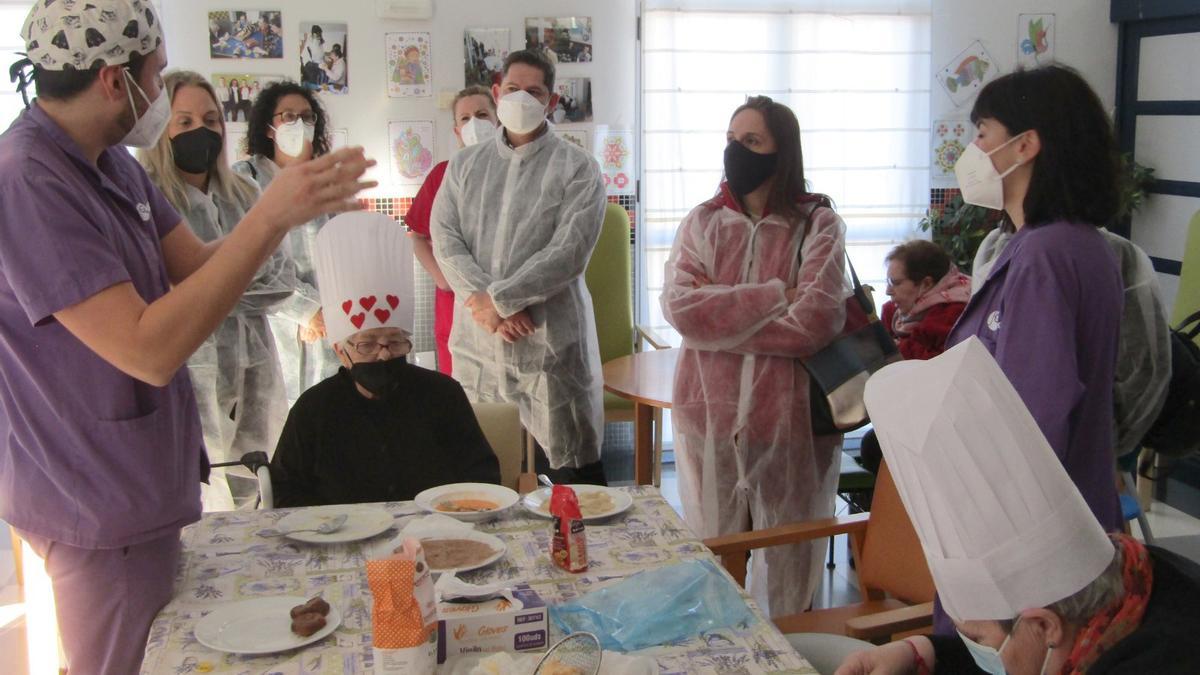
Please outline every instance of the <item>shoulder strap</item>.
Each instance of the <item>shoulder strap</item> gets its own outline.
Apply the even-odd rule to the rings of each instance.
[[[845,254],[845,262],[850,272],[853,286],[853,295],[865,314],[869,316],[873,316],[875,312],[873,298],[869,296],[866,290],[861,283],[847,251]],[[830,208],[827,196],[821,195],[816,195],[822,199],[817,200],[817,207],[823,206]],[[800,244],[800,249],[797,254],[798,264],[802,264],[802,259],[803,239]],[[1196,315],[1200,315],[1199,311]]]
[[[1198,335],[1200,335],[1200,311],[1196,311],[1181,321],[1177,326],[1176,330],[1190,339],[1194,339]]]

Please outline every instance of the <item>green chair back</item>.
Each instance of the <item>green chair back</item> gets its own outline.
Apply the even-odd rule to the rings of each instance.
[[[1182,264],[1181,274],[1173,311],[1172,326],[1176,326],[1190,314],[1200,310],[1200,210],[1191,218]]]
[[[617,204],[608,203],[606,209],[601,233],[585,273],[585,281],[592,298],[601,359],[602,364],[634,352],[634,326],[632,306],[632,271],[630,237],[630,223],[627,211]]]

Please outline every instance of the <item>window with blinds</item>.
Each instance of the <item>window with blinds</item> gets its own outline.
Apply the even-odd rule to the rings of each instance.
[[[918,223],[929,202],[930,17],[927,4],[916,10],[870,13],[869,2],[856,2],[854,13],[647,8],[643,15],[642,95],[644,180],[638,242],[641,249],[640,320],[678,340],[663,318],[659,301],[664,267],[679,223],[691,209],[714,194],[721,180],[726,130],[732,111],[750,95],[764,94],[793,108],[800,122],[806,176],[812,191],[829,194],[847,225],[848,250],[861,279],[883,293],[884,256],[896,244],[915,235]],[[895,1],[880,0],[894,10]]]

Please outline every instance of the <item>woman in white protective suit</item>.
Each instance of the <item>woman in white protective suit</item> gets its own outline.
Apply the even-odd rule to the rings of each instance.
[[[297,281],[295,263],[282,246],[261,268],[234,310],[188,361],[189,374],[194,387],[209,458],[214,462],[238,460],[246,451],[272,452],[288,412],[281,369],[267,315],[285,315],[298,324],[310,318],[320,306],[315,290]],[[171,117],[166,130],[153,147],[138,154],[149,175],[202,241],[212,241],[229,233],[255,202],[260,192],[255,184],[229,170],[224,151],[224,122],[216,93],[202,75],[187,71],[177,71],[164,76],[164,89],[171,103]],[[258,483],[245,469],[214,469],[204,497],[206,511],[253,507]]]
[[[294,82],[284,80],[267,85],[256,98],[248,115],[246,150],[250,157],[233,165],[234,171],[254,181],[264,191],[281,169],[327,154],[331,149],[328,116],[313,91]],[[325,341],[323,316],[318,305],[310,316],[301,316],[299,325],[291,316],[271,316],[270,321],[283,370],[288,401],[294,401],[308,388],[336,373],[340,365],[333,351]],[[295,264],[300,290],[317,288],[312,254],[317,234],[329,218],[323,215],[289,232],[284,244]]]
[[[798,123],[789,107],[758,95],[739,107],[731,117],[724,156],[725,179],[715,197],[695,208],[682,222],[667,265],[662,303],[666,318],[684,337],[674,382],[673,417],[681,496],[687,523],[704,538],[833,515],[841,435],[814,437],[810,421],[809,378],[800,360],[829,344],[841,331],[851,290],[845,274],[844,224],[824,196],[806,192]],[[825,542],[769,548],[752,554],[750,593],[774,617],[807,610],[820,573]]]

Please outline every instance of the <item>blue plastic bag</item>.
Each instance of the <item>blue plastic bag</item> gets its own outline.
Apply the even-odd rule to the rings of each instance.
[[[585,630],[598,636],[604,649],[625,652],[676,642],[699,635],[703,632],[751,622],[755,619],[738,590],[709,560],[696,560],[638,573],[622,581],[572,601],[551,607],[550,614],[557,628],[567,634]]]

